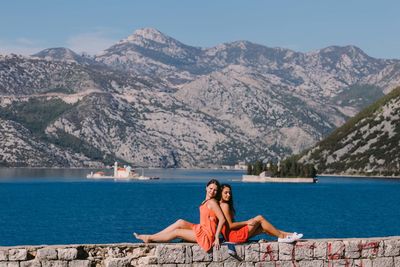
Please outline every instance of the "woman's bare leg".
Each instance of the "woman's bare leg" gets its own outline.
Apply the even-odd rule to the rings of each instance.
[[[289,233],[280,230],[276,228],[270,223],[269,223],[263,216],[259,215],[253,218],[254,222],[255,220],[255,225],[249,225],[249,237],[251,237],[259,234],[263,232],[276,237],[282,238],[286,237]]]
[[[193,224],[182,219],[178,219],[177,221],[156,234],[160,234],[172,231],[176,229],[192,229]]]
[[[179,238],[180,238],[186,241],[192,242],[196,242],[196,239],[194,231],[190,229],[173,229],[175,230],[163,232],[164,231],[162,231],[156,234],[150,235],[135,235],[136,238],[140,239],[146,243],[153,242],[168,242],[174,239]]]
[[[145,243],[152,242],[148,240],[150,239],[152,240],[151,236],[162,236],[171,232],[178,229],[182,229],[191,230],[193,225],[193,224],[184,220],[180,219],[174,223],[170,225],[161,231],[155,234],[151,235],[146,235],[138,234],[134,233],[135,238],[139,239],[145,242]]]

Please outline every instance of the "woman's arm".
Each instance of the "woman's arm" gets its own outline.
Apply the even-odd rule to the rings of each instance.
[[[221,203],[220,206],[224,215],[226,219],[227,224],[228,224],[230,229],[237,229],[242,227],[248,224],[249,223],[248,221],[234,222],[233,222],[229,208],[229,205],[225,203]]]
[[[216,249],[219,249],[220,247],[219,238],[222,228],[226,221],[224,214],[221,209],[219,205],[215,199],[211,199],[208,203],[209,204],[209,208],[215,213],[218,219],[218,223],[216,231],[214,245]]]

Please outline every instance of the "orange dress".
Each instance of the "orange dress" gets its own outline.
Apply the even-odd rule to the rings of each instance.
[[[222,231],[224,238],[227,241],[235,243],[243,243],[247,242],[249,234],[248,225],[246,225],[238,229],[230,230],[224,225],[225,230],[224,228]]]
[[[229,242],[236,243],[246,243],[249,237],[249,232],[248,225],[242,226],[241,228],[237,229],[230,229],[228,223],[226,222],[223,226],[222,230],[221,231],[225,240]],[[233,218],[231,211],[229,215],[231,219],[232,218]]]
[[[196,240],[200,247],[202,247],[205,251],[209,251],[212,247],[214,242],[218,220],[214,212],[207,207],[206,202],[199,206],[200,214],[200,224],[193,225],[192,228],[195,232]]]

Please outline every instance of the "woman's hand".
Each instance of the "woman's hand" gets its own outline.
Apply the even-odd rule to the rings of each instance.
[[[215,238],[215,240],[213,244],[213,245],[218,251],[220,248],[220,243],[219,238]]]

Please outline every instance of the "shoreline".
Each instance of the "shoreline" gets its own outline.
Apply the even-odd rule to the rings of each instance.
[[[112,169],[108,166],[100,167],[48,167],[22,166],[18,167],[12,166],[0,166],[0,169],[49,169],[60,170],[64,169],[81,170],[79,169],[86,170],[91,170],[108,169]],[[135,169],[151,169],[170,170],[174,169],[183,170],[211,170],[220,171],[218,170],[225,171],[245,172],[245,170],[235,169],[214,168],[214,167],[205,168],[199,167],[191,167],[187,168],[183,167],[172,168],[152,167],[132,167]]]
[[[345,177],[351,178],[355,178],[380,179],[400,179],[400,176],[388,176],[370,175],[372,176],[357,174],[319,174],[315,177],[334,177],[347,178]]]

